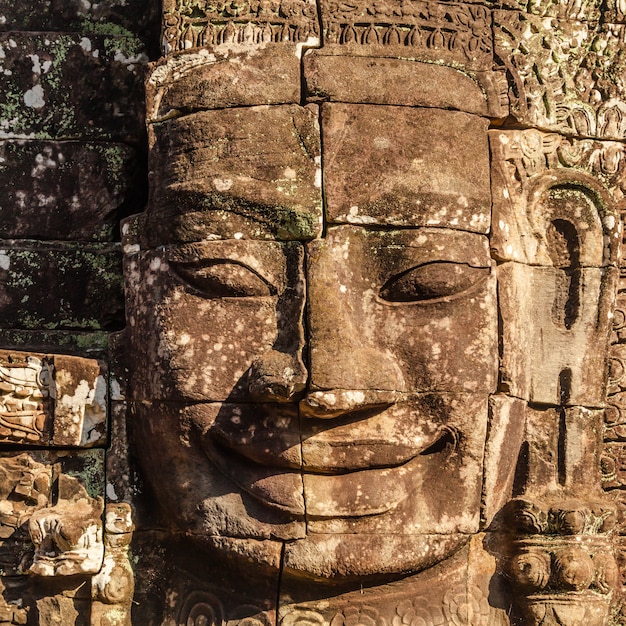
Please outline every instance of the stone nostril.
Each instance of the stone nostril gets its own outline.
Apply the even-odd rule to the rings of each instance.
[[[271,350],[255,360],[248,371],[248,389],[251,397],[257,401],[280,402],[290,402],[298,399],[304,391],[307,379],[307,371],[298,355]]]

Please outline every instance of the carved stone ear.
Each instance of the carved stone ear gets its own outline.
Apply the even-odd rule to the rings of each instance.
[[[266,402],[289,402],[299,399],[306,385],[308,374],[299,354],[294,354],[279,352],[275,350],[271,350],[254,360],[248,372],[248,387],[250,394],[254,400]]]

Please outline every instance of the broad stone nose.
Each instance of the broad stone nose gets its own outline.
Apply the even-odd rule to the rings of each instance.
[[[362,256],[358,247],[350,254],[345,254],[347,247],[353,245],[348,237],[314,241],[308,246],[307,265],[307,342],[309,365],[308,391],[300,406],[303,414],[314,417],[335,417],[351,412],[392,404],[405,389],[403,376],[394,356],[384,345],[377,345],[378,334],[375,322],[376,318],[370,280],[366,280]]]
[[[326,418],[338,417],[345,414],[377,407],[389,406],[395,402],[404,386],[399,369],[388,355],[376,349],[360,346],[353,336],[348,335],[341,338],[335,337],[327,343],[311,342],[310,350],[311,366],[311,380],[308,393],[300,404],[302,414],[309,417]]]

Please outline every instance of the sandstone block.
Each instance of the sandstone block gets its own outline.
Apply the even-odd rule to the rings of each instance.
[[[617,278],[617,270],[613,268],[603,269],[590,267],[567,271],[552,267],[532,267],[516,263],[505,263],[498,267],[498,288],[502,319],[503,350],[500,375],[502,383],[512,395],[534,402],[556,405],[578,405],[600,407],[605,403],[608,339],[610,322],[608,314]]]
[[[499,118],[508,116],[507,84],[503,73],[490,71],[468,72],[461,68],[422,62],[410,59],[368,56],[369,47],[359,48],[336,45],[328,45],[321,49],[308,51],[303,58],[307,99],[313,101],[326,100],[337,102],[433,107],[443,109],[453,109],[475,114]]]
[[[0,174],[6,181],[0,193],[0,237],[8,238],[74,239],[107,241],[112,239],[116,229],[116,213],[129,197],[129,188],[133,182],[135,150],[123,144],[100,144],[83,142],[3,141],[0,145]]]
[[[3,328],[65,330],[110,329],[120,325],[122,310],[122,285],[119,246],[115,244],[75,244],[56,242],[49,243],[29,241],[3,240],[0,244],[0,324]]]
[[[296,45],[269,43],[239,50],[221,47],[166,58],[151,67],[147,85],[148,121],[156,122],[181,113],[241,106],[270,105],[291,103],[299,104],[301,96],[300,77],[300,61]]]
[[[135,143],[141,140],[143,116],[141,112],[143,66],[148,59],[137,46],[137,42],[126,37],[98,35],[79,35],[51,33],[0,33],[0,71],[3,75],[3,89],[0,95],[0,138],[76,139],[120,140]],[[69,83],[76,84],[75,89],[66,88]],[[106,98],[100,97],[104,93],[108,94]]]
[[[490,221],[489,153],[486,138],[486,120],[463,113],[420,108],[324,103],[322,107],[324,189],[328,221],[335,223],[380,224],[399,226],[438,226],[487,233]]]
[[[221,238],[280,239],[310,239],[320,232],[322,215],[321,198],[319,131],[316,107],[283,106],[251,107],[200,112],[152,126],[154,135],[149,167],[154,181],[148,217],[154,238],[161,243]]]

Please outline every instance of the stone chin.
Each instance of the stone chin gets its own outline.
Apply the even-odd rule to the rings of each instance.
[[[322,584],[331,582],[334,586],[373,585],[420,573],[451,557],[469,541],[470,535],[457,533],[448,535],[416,535],[412,536],[392,535],[354,535],[310,534],[294,541],[266,540],[257,540],[246,538],[192,534],[187,535],[199,548],[213,554],[218,553],[228,561],[234,562],[246,570],[282,570],[282,579],[287,588],[302,579]]]

